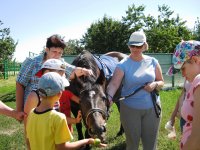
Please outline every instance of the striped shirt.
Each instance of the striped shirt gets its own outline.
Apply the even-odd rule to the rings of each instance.
[[[24,105],[26,101],[28,96],[31,92],[33,89],[37,89],[39,78],[36,76],[35,75],[41,68],[43,60],[44,54],[42,54],[32,58],[26,58],[26,59],[23,63],[21,67],[20,71],[17,77],[16,82],[20,83],[21,84],[25,87],[24,96],[23,101],[24,99]],[[66,76],[68,79],[75,68],[75,66],[68,64],[67,63],[66,72]]]
[[[23,63],[21,67],[20,71],[17,77],[16,81],[21,84],[25,87],[24,100],[24,105],[25,103],[27,98],[30,93],[33,89],[37,89],[37,85],[38,85],[39,78],[34,75],[41,69],[43,58],[44,54],[37,56],[34,58],[26,58],[26,59]]]

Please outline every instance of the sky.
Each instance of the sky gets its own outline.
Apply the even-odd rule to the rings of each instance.
[[[194,28],[194,23],[200,15],[200,0],[132,0],[66,0],[9,0],[0,0],[1,7],[0,8],[0,19],[4,24],[0,28],[10,28],[11,36],[18,44],[15,51],[14,56],[19,63],[25,60],[25,58],[29,56],[29,51],[37,54],[42,51],[45,45],[47,37],[48,37],[54,34],[59,34],[64,37],[64,40],[67,41],[70,39],[80,39],[84,35],[91,24],[97,21],[102,19],[104,15],[120,21],[122,18],[122,16],[126,16],[126,11],[128,10],[128,6],[136,5],[136,7],[143,5],[145,6],[145,13],[146,15],[150,14],[157,18],[158,14],[158,5],[162,6],[164,4],[170,7],[170,10],[174,11],[174,15],[179,14],[180,18],[187,21],[186,25],[190,28]]]

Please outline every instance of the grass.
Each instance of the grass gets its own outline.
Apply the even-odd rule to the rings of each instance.
[[[159,150],[178,150],[179,148],[180,130],[179,126],[179,122],[177,119],[176,124],[177,138],[174,140],[170,140],[167,138],[167,134],[168,134],[164,127],[166,122],[167,122],[176,103],[176,101],[180,93],[180,89],[175,89],[177,90],[167,91],[161,91],[160,93],[162,104],[162,114],[161,125],[160,127],[157,148]],[[17,121],[8,117],[0,115],[0,150],[25,150],[24,134],[23,129],[23,124],[21,124]],[[125,149],[125,135],[116,138],[115,136],[119,130],[120,125],[119,116],[119,112],[117,111],[117,107],[113,104],[112,112],[110,117],[107,123],[107,137],[108,147],[105,149],[112,150],[121,150]],[[0,100],[4,101],[7,105],[13,108],[15,108],[15,79],[16,78],[12,77],[7,80],[0,80]],[[75,128],[74,129],[74,133],[73,133],[75,141],[77,138],[77,134]],[[94,148],[93,146],[92,150],[99,150],[99,148]],[[139,150],[142,150],[142,147],[140,146]]]
[[[4,102],[14,101],[15,99],[15,91],[16,87],[15,82],[16,77],[12,76],[13,77],[9,77],[9,79],[5,80],[4,79],[0,79],[0,100]]]

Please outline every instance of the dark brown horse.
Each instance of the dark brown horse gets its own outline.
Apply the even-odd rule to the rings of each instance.
[[[80,97],[80,107],[82,114],[83,120],[86,127],[86,137],[96,137],[100,138],[102,142],[105,142],[106,124],[106,122],[109,116],[109,105],[106,94],[106,88],[112,76],[112,74],[115,68],[117,63],[125,57],[128,57],[125,54],[117,52],[110,52],[103,55],[101,56],[105,56],[108,59],[116,62],[109,62],[109,65],[103,62],[103,61],[102,57],[99,57],[92,54],[88,51],[84,51],[78,55],[74,60],[72,64],[79,67],[83,67],[85,68],[92,69],[94,75],[92,76],[83,76],[79,78],[74,78],[76,79],[72,80],[69,87],[72,92]],[[78,128],[77,129],[79,137],[79,140],[83,138],[82,132],[80,124],[77,124]],[[117,101],[120,96],[120,93],[121,89],[118,89],[118,91],[115,96],[114,95],[113,101]],[[77,113],[78,108],[79,109],[77,105],[71,104],[72,108],[71,109],[73,113]],[[110,69],[109,66],[111,64],[115,64],[114,68]],[[106,74],[108,73],[112,73],[110,75]]]

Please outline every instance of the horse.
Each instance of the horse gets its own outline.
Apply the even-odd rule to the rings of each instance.
[[[128,56],[122,53],[114,51],[113,52],[109,52],[101,56],[108,57],[105,59],[110,59],[114,62],[110,62],[109,64],[114,64],[114,67],[111,69],[107,66],[99,56],[94,55],[88,51],[84,50],[73,60],[72,64],[78,67],[82,67],[93,70],[93,76],[84,76],[77,78],[76,76],[75,79],[70,81],[69,89],[76,95],[80,97],[80,104],[79,106],[71,101],[71,109],[72,113],[76,116],[79,109],[81,110],[82,114],[83,121],[86,128],[85,137],[94,137],[94,138],[98,137],[102,142],[106,142],[105,136],[106,130],[106,122],[109,116],[110,112],[110,106],[107,97],[106,92],[106,88],[111,78],[117,63]],[[82,124],[76,124],[78,135],[79,140],[84,138],[82,131]],[[121,86],[114,96],[113,100],[117,105],[119,111],[119,102],[118,100],[120,96]],[[119,133],[123,134],[123,129],[121,125]],[[110,71],[111,75],[106,74]]]

